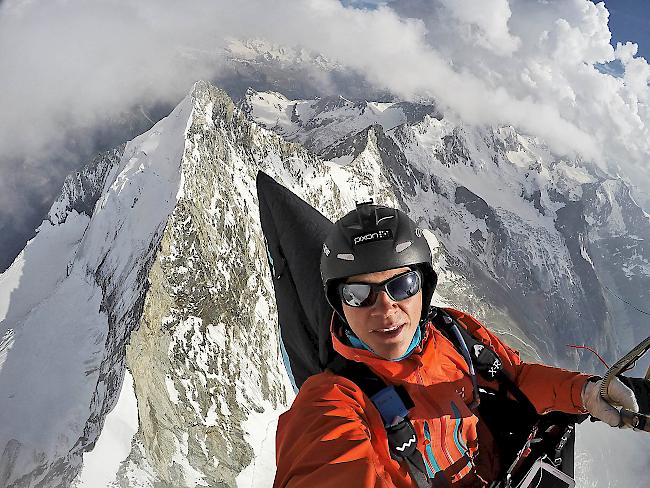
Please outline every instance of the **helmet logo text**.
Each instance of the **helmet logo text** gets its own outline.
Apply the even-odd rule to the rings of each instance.
[[[353,239],[353,244],[355,245],[384,240],[392,239],[393,237],[392,231],[390,229],[386,230],[379,230],[355,236]]]

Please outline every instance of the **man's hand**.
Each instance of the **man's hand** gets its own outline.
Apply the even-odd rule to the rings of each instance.
[[[605,422],[613,427],[621,427],[621,417],[619,411],[614,407],[605,401],[600,395],[600,391],[602,379],[595,381],[587,381],[584,386],[581,396],[584,408],[594,417]],[[640,411],[633,391],[622,383],[618,378],[614,378],[609,384],[608,393],[612,401],[624,408],[636,412]]]

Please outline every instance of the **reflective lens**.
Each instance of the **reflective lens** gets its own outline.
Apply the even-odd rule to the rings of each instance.
[[[421,290],[421,277],[417,271],[412,270],[391,278],[379,284],[361,283],[346,283],[339,285],[339,294],[343,302],[352,307],[363,307],[372,306],[375,302],[380,291],[385,291],[393,301],[400,301],[413,296]]]

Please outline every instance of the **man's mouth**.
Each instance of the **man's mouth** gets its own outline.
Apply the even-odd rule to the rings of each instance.
[[[375,329],[371,332],[374,332],[387,335],[395,335],[400,332],[405,324],[403,322],[402,324],[398,324],[387,327],[386,327]]]

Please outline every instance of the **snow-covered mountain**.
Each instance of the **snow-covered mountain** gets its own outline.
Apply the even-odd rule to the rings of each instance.
[[[248,87],[253,87],[260,91],[278,90],[287,96],[296,97],[314,97],[329,94],[335,96],[339,94],[352,98],[369,97],[375,100],[391,99],[391,95],[375,87],[358,73],[317,52],[310,51],[302,47],[276,44],[262,39],[233,39],[228,41],[223,48],[214,53],[188,53],[188,55],[207,55],[214,59],[214,63],[221,67],[214,81],[235,100],[240,100],[245,94]]]
[[[650,218],[634,204],[624,184],[582,161],[557,158],[541,142],[509,128],[470,127],[448,118],[431,104],[354,102],[341,98],[293,101],[279,94],[248,91],[240,110],[223,91],[200,81],[170,115],[127,144],[97,157],[81,172],[69,177],[60,196],[36,235],[0,279],[0,487],[94,486],[149,487],[220,486],[269,486],[273,475],[274,420],[292,401],[293,391],[282,366],[273,294],[259,222],[254,182],[258,170],[265,171],[333,220],[367,197],[404,208],[422,225],[435,231],[429,236],[442,282],[434,300],[468,310],[487,322],[526,357],[588,369],[593,365],[563,344],[587,342],[611,359],[645,332],[637,314],[611,294],[643,303],[650,289],[649,254]],[[582,468],[586,487],[613,482]]]
[[[589,342],[614,356],[647,336],[647,326],[638,312],[616,297],[624,297],[640,305],[650,299],[650,219],[632,199],[626,184],[586,161],[565,158],[551,153],[543,141],[518,133],[514,127],[473,127],[443,116],[434,104],[352,102],[344,99],[290,100],[277,93],[257,93],[249,89],[243,108],[254,121],[306,146],[326,160],[344,165],[359,158],[365,151],[376,152],[383,163],[382,170],[403,207],[434,230],[443,247],[447,266],[470,280],[476,308],[500,308],[512,321],[501,331],[529,341],[545,360],[564,361],[575,368],[575,353],[564,344]],[[445,293],[445,280],[441,282],[441,293],[457,304],[467,304],[466,298],[452,298],[456,293]]]
[[[404,124],[414,125],[421,122],[428,115],[440,120],[442,116],[433,104],[426,104],[406,102],[384,103],[360,101],[351,101],[341,96],[325,97],[313,100],[288,100],[284,95],[274,92],[265,92],[261,93],[249,88],[243,101],[242,108],[254,121],[274,131],[290,141],[297,142],[314,151],[319,153],[332,144],[373,125],[381,125],[384,130],[390,130]]]

